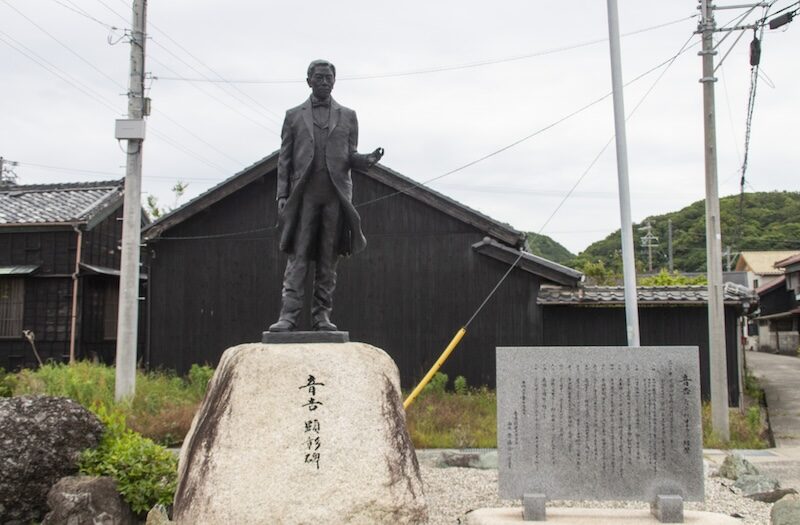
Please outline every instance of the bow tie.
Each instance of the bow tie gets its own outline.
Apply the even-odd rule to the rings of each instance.
[[[330,98],[324,101],[316,100],[312,99],[312,108],[315,107],[330,107]]]

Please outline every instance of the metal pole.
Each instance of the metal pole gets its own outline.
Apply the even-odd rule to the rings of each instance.
[[[624,283],[627,337],[629,347],[640,347],[634,247],[630,204],[624,103],[621,64],[618,12],[616,0],[607,0],[609,35],[615,126],[616,149],[620,206],[623,268],[623,279]]]
[[[702,50],[703,76],[700,81],[703,86],[705,154],[706,225],[708,293],[709,355],[712,420],[712,427],[720,438],[727,441],[729,436],[728,395],[726,347],[724,328],[724,315],[722,274],[720,214],[717,173],[716,134],[715,128],[714,63],[713,35],[714,25],[713,7],[710,0],[700,0],[701,16],[699,30],[702,34]]]
[[[672,235],[672,222],[670,218],[668,221],[668,251],[669,262],[668,264],[670,274],[674,271],[673,256]]]
[[[115,397],[117,401],[133,397],[135,390],[138,318],[140,258],[141,214],[141,180],[143,139],[128,139],[124,200],[121,264],[117,339]],[[144,119],[144,68],[146,13],[146,0],[133,0],[133,27],[131,37],[130,70],[128,101],[128,115],[130,119]]]

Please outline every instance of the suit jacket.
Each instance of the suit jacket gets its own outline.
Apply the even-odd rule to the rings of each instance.
[[[292,251],[294,237],[299,220],[303,191],[311,171],[315,152],[312,107],[310,97],[304,103],[287,111],[281,134],[281,145],[278,163],[277,188],[277,198],[287,198],[286,204],[280,215],[281,230],[280,249],[288,254]],[[330,113],[325,156],[326,165],[343,210],[342,230],[339,237],[338,253],[345,255],[362,251],[367,244],[360,225],[360,217],[352,203],[352,187],[351,168],[366,169],[369,165],[365,156],[357,153],[358,127],[356,113],[331,99]]]

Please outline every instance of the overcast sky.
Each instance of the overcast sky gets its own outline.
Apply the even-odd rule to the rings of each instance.
[[[417,1],[266,2],[251,0],[151,0],[148,5],[147,84],[152,104],[144,150],[143,191],[171,205],[170,187],[178,180],[190,183],[184,202],[276,150],[284,112],[309,96],[304,74],[309,60],[326,57],[338,67],[333,97],[359,114],[361,152],[384,146],[383,164],[423,183],[531,136],[494,156],[431,183],[432,188],[519,229],[546,233],[575,253],[620,227],[614,144],[591,166],[613,135],[612,98],[588,106],[611,91],[606,2],[460,1]],[[131,27],[129,0],[0,0],[0,102],[0,156],[20,164],[14,168],[21,184],[113,179],[124,176],[125,153],[114,138],[114,119],[125,117],[129,51],[124,29]],[[624,93],[627,114],[644,98],[627,126],[633,220],[678,209],[704,197],[701,64],[695,0],[619,0],[624,77],[628,82],[682,52],[675,60],[631,83]],[[782,28],[765,31],[747,172],[747,191],[800,190],[798,128],[800,104],[800,19]],[[747,31],[718,69],[716,86],[720,195],[738,194],[750,79],[748,50],[753,31]],[[745,10],[718,10],[717,24],[724,27]],[[738,36],[736,31],[721,44],[718,62]],[[795,0],[776,0],[771,13],[795,4]],[[764,15],[759,7],[744,20],[751,23]],[[583,175],[573,194],[554,212]]]

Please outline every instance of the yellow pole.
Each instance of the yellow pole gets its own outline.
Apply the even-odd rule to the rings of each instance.
[[[406,410],[444,363],[466,333],[466,328],[462,327],[455,335],[447,347],[427,374],[406,399],[403,404],[404,408]]]

